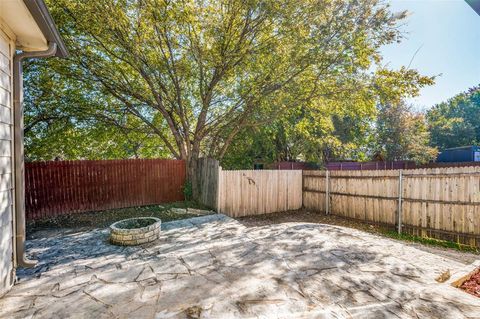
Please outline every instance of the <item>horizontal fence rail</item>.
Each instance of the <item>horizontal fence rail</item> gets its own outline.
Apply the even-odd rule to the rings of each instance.
[[[29,220],[77,212],[95,211],[118,208],[158,204],[166,202],[184,200],[182,189],[185,183],[186,175],[186,169],[184,160],[146,159],[131,159],[129,160],[106,160],[92,161],[88,160],[70,161],[34,162],[25,164],[25,188],[26,216]]]
[[[450,240],[469,245],[480,247],[480,167],[452,167],[446,168],[399,170],[369,171],[303,171],[303,204],[305,208],[313,210],[326,212],[343,217],[371,222],[393,227],[415,235]]]

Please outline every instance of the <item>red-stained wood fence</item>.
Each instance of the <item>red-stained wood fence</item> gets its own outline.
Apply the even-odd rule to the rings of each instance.
[[[184,198],[182,190],[186,179],[186,170],[185,161],[181,160],[151,159],[130,159],[128,160],[90,160],[68,161],[34,162],[25,164],[25,184],[26,218],[29,220],[71,213],[102,210],[155,204],[183,200]]]

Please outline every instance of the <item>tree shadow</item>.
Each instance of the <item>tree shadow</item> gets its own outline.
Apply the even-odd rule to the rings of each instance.
[[[29,291],[36,290],[35,294],[44,293],[47,300],[55,301],[55,305],[38,303],[35,311],[47,317],[55,311],[62,312],[61,304],[76,303],[76,309],[95,309],[95,314],[111,316],[134,316],[139,309],[156,314],[185,317],[199,312],[212,317],[251,317],[268,314],[282,318],[343,316],[361,317],[370,314],[386,317],[441,316],[446,313],[469,313],[471,305],[451,301],[440,294],[423,289],[430,284],[427,272],[414,259],[410,262],[382,249],[380,245],[362,238],[344,228],[319,224],[299,223],[287,223],[254,227],[246,227],[237,221],[221,216],[211,217],[166,225],[158,242],[136,247],[120,247],[107,244],[107,230],[97,230],[34,240],[27,243],[28,253],[40,260],[39,269],[23,270],[23,278]],[[22,287],[12,289],[11,296],[21,295]],[[38,276],[45,279],[35,285]]]

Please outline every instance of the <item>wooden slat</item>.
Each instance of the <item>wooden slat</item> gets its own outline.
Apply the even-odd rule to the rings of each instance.
[[[149,159],[145,160],[89,161],[66,161],[29,163],[25,163],[26,201],[26,213],[27,219],[34,219],[64,214],[154,204],[183,200],[182,188],[186,180],[185,162],[181,160]]]
[[[217,207],[218,186],[219,182],[219,169],[221,169],[217,160],[209,158],[199,158],[197,166],[197,177],[198,181],[197,185],[200,192],[199,198],[199,202],[208,207],[216,209]]]
[[[220,170],[218,174],[221,187],[219,191],[219,211],[233,217],[245,216],[299,209],[302,207],[302,171],[298,170],[249,170],[227,171]]]
[[[480,234],[480,166],[466,166],[464,167],[449,167],[427,168],[403,170],[403,180],[402,197],[403,201],[402,220],[406,229],[416,235],[433,237],[457,241],[461,243],[480,246],[478,238]],[[330,171],[330,196],[332,200],[331,210],[333,214],[348,218],[359,219],[386,225],[396,226],[398,195],[398,170],[378,170],[373,171]],[[325,212],[325,203],[318,199],[325,196],[325,172],[319,171],[305,171],[303,176],[304,206],[310,210]]]

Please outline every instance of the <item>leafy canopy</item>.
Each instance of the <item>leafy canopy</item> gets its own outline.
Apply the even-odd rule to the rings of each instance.
[[[274,0],[162,1],[158,0],[118,1],[109,0],[87,1],[60,0],[50,1],[51,9],[64,35],[71,54],[66,75],[90,83],[115,100],[108,112],[129,114],[143,123],[176,158],[196,158],[200,153],[222,158],[235,137],[244,129],[262,126],[300,106],[310,120],[300,120],[296,127],[305,137],[309,126],[327,109],[330,114],[343,107],[346,97],[361,95],[358,113],[371,113],[372,89],[383,76],[392,81],[382,86],[396,87],[395,79],[384,69],[377,76],[369,72],[373,63],[380,61],[379,46],[401,39],[397,26],[403,15],[392,15],[383,1],[373,0],[345,1],[278,1]],[[413,73],[414,79],[406,79],[409,86],[418,87],[418,74]]]
[[[63,76],[64,61],[56,59],[31,60],[25,65],[24,72],[26,86],[25,95],[25,135],[26,159],[31,161],[61,159],[111,159],[140,157],[144,158],[153,157],[169,157],[170,153],[159,140],[153,137],[149,129],[137,118],[122,112],[112,112],[113,107],[119,103],[110,96],[102,93],[89,83]]]
[[[436,146],[441,149],[453,147],[472,145],[480,143],[480,85],[462,93],[458,94],[446,102],[440,103],[436,105],[427,112],[427,118],[432,137],[432,145]]]
[[[370,140],[377,103],[397,102],[405,96],[416,95],[421,87],[431,84],[433,80],[409,69],[391,70],[381,65],[380,46],[402,40],[398,26],[405,14],[392,14],[385,2],[377,0],[331,0],[319,1],[297,0],[225,0],[203,1],[117,0],[81,1],[71,0],[47,1],[71,53],[69,60],[51,60],[36,70],[52,80],[38,89],[27,87],[32,93],[28,121],[32,126],[28,151],[36,159],[56,151],[69,158],[82,157],[155,156],[168,154],[176,158],[191,159],[204,155],[232,161],[243,156],[283,159],[299,158],[317,161],[323,157],[342,156],[354,150],[361,159]],[[66,143],[51,143],[61,137]]]
[[[387,104],[379,106],[379,112],[376,123],[376,128],[377,152],[382,154],[386,160],[394,161],[397,160],[412,160],[421,163],[425,163],[436,158],[437,154],[437,149],[429,145],[430,141],[430,133],[423,114],[414,112],[403,101],[395,104]]]

